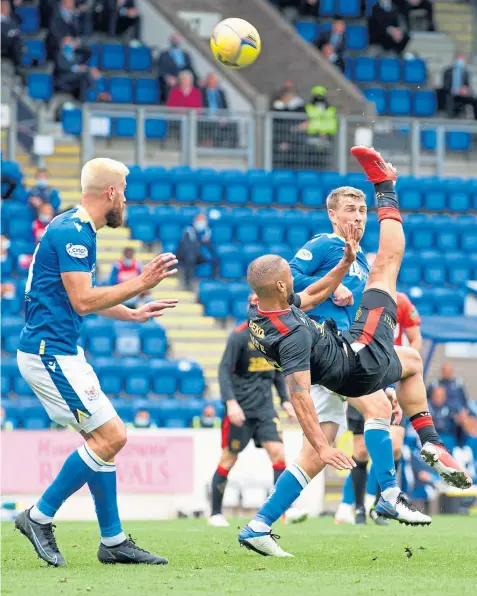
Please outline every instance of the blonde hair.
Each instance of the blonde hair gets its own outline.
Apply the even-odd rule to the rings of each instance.
[[[129,169],[121,162],[108,158],[95,158],[85,163],[81,172],[81,188],[83,193],[95,190],[97,191],[102,190],[109,186],[114,186],[118,184],[118,179],[128,176]]]
[[[352,199],[361,201],[366,199],[365,194],[360,190],[356,188],[348,186],[344,186],[336,189],[331,192],[328,196],[326,201],[326,205],[328,210],[336,210],[339,206],[341,198],[347,197],[351,197]]]

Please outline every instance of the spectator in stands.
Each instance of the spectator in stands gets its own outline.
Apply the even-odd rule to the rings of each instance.
[[[304,101],[298,94],[292,82],[290,81],[285,81],[282,88],[281,88],[272,101],[270,108],[275,111],[300,112],[304,111]]]
[[[477,119],[477,98],[475,97],[470,84],[470,74],[466,66],[465,54],[457,53],[453,64],[444,70],[443,77],[443,86],[437,92],[439,107],[447,112],[448,117],[456,117],[468,104],[472,107],[475,119]]]
[[[75,0],[61,0],[55,11],[48,29],[48,34],[46,40],[47,55],[50,60],[56,60],[58,54],[64,38],[76,38],[80,36],[80,31],[75,11]]]
[[[211,404],[207,404],[204,408],[200,416],[195,416],[192,421],[192,428],[220,428],[221,424],[221,419],[217,415],[214,406]]]
[[[148,429],[157,428],[157,425],[153,422],[149,411],[145,410],[137,410],[136,414],[132,424],[133,428]]]
[[[167,106],[171,107],[186,108],[193,108],[198,109],[202,108],[202,97],[200,89],[194,85],[194,78],[192,72],[186,70],[179,72],[178,79],[178,84],[171,89],[167,101]]]
[[[237,146],[238,142],[238,134],[236,122],[232,122],[228,119],[222,118],[217,113],[218,110],[228,110],[228,105],[227,98],[224,90],[219,87],[215,73],[209,73],[205,79],[201,84],[202,106],[207,109],[207,114],[210,118],[199,122],[199,141],[201,145],[212,146],[223,146],[229,148],[233,148]]]
[[[58,212],[61,202],[59,194],[57,190],[49,186],[48,181],[48,172],[46,168],[38,168],[36,174],[36,185],[29,190],[28,197],[28,202],[33,208],[38,210],[42,204],[51,204],[54,212]]]
[[[213,271],[213,278],[216,278],[218,274],[218,261],[215,249],[211,240],[211,231],[208,225],[208,221],[205,215],[200,213],[194,218],[193,225],[185,228],[176,254],[180,264],[183,266],[184,274],[184,285],[187,290],[191,290],[195,267],[200,264],[205,263],[212,263]]]
[[[92,13],[93,9],[90,0],[75,0],[75,8],[76,6],[75,14],[78,30],[80,36],[85,37],[90,36],[93,32],[93,15]]]
[[[170,36],[170,48],[160,53],[158,62],[159,78],[162,92],[161,96],[167,98],[170,90],[177,85],[179,72],[186,70],[192,73],[195,81],[197,79],[192,61],[190,55],[182,49],[182,42],[179,34],[174,34]]]
[[[457,412],[449,403],[447,399],[446,389],[443,387],[438,385],[433,387],[428,395],[429,409],[433,417],[435,427],[445,444],[447,438],[448,445],[452,445],[452,442],[457,441],[457,426],[454,417]]]
[[[6,413],[4,406],[0,406],[0,429],[4,431],[11,431],[13,430],[15,426],[12,420],[8,419]]]
[[[54,211],[52,205],[48,203],[40,203],[38,210],[37,217],[33,223],[33,235],[35,240],[35,244],[38,244],[45,232],[46,228],[54,217]]]
[[[300,13],[304,16],[309,16],[318,17],[319,9],[319,0],[299,0],[298,4],[300,4]]]
[[[141,18],[136,7],[135,0],[106,0],[105,7],[105,13],[107,21],[107,30],[110,36],[115,37],[127,33],[131,42],[139,43],[141,36]]]
[[[1,0],[1,54],[2,58],[10,59],[13,62],[16,72],[21,65],[23,46],[22,38],[19,26],[19,20],[13,12],[9,0]]]
[[[110,285],[116,285],[138,276],[142,273],[143,268],[142,263],[135,258],[135,250],[131,247],[125,247],[122,258],[115,262],[112,267],[109,281]],[[150,291],[146,291],[125,303],[129,308],[136,308],[141,304],[149,301],[150,297]]]
[[[203,107],[208,109],[209,114],[213,114],[216,110],[224,110],[228,109],[228,105],[227,98],[224,91],[219,87],[216,75],[211,72],[207,76],[202,86],[202,103]]]
[[[408,30],[411,30],[410,21],[410,12],[417,10],[421,10],[425,11],[428,24],[428,31],[435,31],[434,16],[433,11],[434,9],[433,4],[433,0],[393,0],[393,3],[396,7],[399,14],[403,16]]]
[[[399,24],[399,15],[397,10],[393,5],[392,0],[380,0],[373,6],[370,18],[368,20],[369,39],[371,44],[376,44],[386,51],[393,51],[400,56],[403,52],[410,40],[408,33],[403,30]]]
[[[4,263],[8,259],[9,255],[9,251],[11,244],[11,242],[8,237],[2,234],[0,237],[0,263]]]
[[[336,53],[332,45],[330,44],[326,44],[321,49],[322,53],[329,62],[344,73],[345,68],[345,64],[344,59],[342,55]]]
[[[7,200],[5,199],[9,199],[17,187],[18,183],[18,179],[16,177],[4,172],[3,168],[2,166],[1,179],[1,198]]]
[[[333,23],[331,31],[323,31],[313,43],[318,49],[324,53],[328,60],[336,64],[337,67],[344,71],[344,61],[343,57],[346,47],[346,24],[342,19],[336,18]],[[335,56],[337,58],[330,59],[330,54]],[[340,67],[342,63],[343,68]]]
[[[92,53],[90,49],[80,44],[79,40],[67,36],[62,41],[61,46],[61,50],[57,55],[55,60],[54,81],[54,85],[56,90],[72,94],[74,98],[82,102],[87,101],[88,91],[92,86],[94,81],[101,77],[100,71],[94,67],[89,67],[85,65]],[[109,95],[103,93],[98,95],[99,98],[105,100],[109,99]]]

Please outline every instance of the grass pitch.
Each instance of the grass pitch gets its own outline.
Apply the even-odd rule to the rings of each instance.
[[[56,534],[59,545],[68,563],[67,569],[50,568],[38,560],[29,542],[13,529],[13,522],[2,523],[2,594],[25,596],[80,595],[119,596],[127,594],[142,596],[162,594],[190,595],[194,594],[256,596],[350,596],[371,594],[405,596],[461,596],[477,594],[477,518],[436,516],[429,528],[407,528],[392,522],[387,528],[369,524],[365,527],[335,526],[330,518],[314,519],[295,526],[277,526],[283,548],[295,554],[295,558],[279,559],[258,556],[237,545],[237,530],[246,520],[233,519],[229,529],[210,528],[204,520],[179,520],[160,522],[127,522],[125,528],[141,546],[168,557],[170,562],[168,567],[124,566],[103,566],[97,561],[98,531],[95,523],[59,522]]]

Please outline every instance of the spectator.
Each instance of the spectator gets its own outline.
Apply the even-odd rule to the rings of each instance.
[[[322,48],[322,52],[326,59],[337,68],[344,73],[345,68],[345,64],[344,59],[342,55],[336,53],[331,44],[325,44]]]
[[[146,429],[157,428],[157,426],[152,420],[149,411],[145,410],[137,410],[136,414],[132,424],[133,428]]]
[[[216,414],[215,407],[211,404],[207,404],[204,408],[200,416],[195,416],[192,421],[192,428],[220,428],[221,424],[221,420]]]
[[[193,75],[195,81],[197,79],[192,61],[189,54],[182,49],[182,43],[179,35],[175,34],[170,36],[170,45],[169,49],[162,52],[159,57],[158,63],[159,77],[161,86],[162,96],[167,98],[170,91],[178,82],[178,77],[179,73],[185,70],[190,71]]]
[[[271,109],[275,111],[300,112],[304,111],[304,101],[298,94],[292,82],[290,81],[285,81],[281,90],[277,93],[276,97],[271,104]]]
[[[83,37],[89,37],[93,32],[93,20],[92,9],[90,5],[90,0],[76,0],[75,3],[76,10],[75,11],[76,21],[79,35]]]
[[[107,0],[106,5],[105,16],[107,20],[107,30],[110,36],[115,37],[128,33],[131,42],[139,43],[141,36],[141,19],[136,7],[135,0]]]
[[[225,93],[218,85],[217,76],[213,73],[209,73],[206,78],[203,86],[202,87],[202,103],[203,107],[208,109],[210,114],[212,114],[217,110],[224,110],[228,109],[228,102]]]
[[[23,49],[23,44],[21,34],[19,27],[19,20],[13,12],[9,0],[1,0],[1,54],[2,58],[10,59],[13,62],[16,72],[21,65]]]
[[[36,173],[36,185],[32,187],[28,194],[28,202],[33,208],[38,210],[42,204],[50,204],[54,212],[58,212],[61,201],[58,191],[48,185],[48,171],[44,168],[39,168]]]
[[[433,0],[392,0],[397,9],[399,14],[403,16],[408,30],[411,30],[410,21],[410,12],[417,10],[424,10],[426,13],[428,27],[427,31],[435,31],[434,18],[433,9],[434,11]]]
[[[429,409],[433,417],[435,428],[448,448],[452,448],[457,441],[457,426],[453,416],[458,412],[449,403],[447,399],[446,389],[442,386],[436,385],[432,389],[429,395]]]
[[[177,85],[171,89],[167,101],[167,106],[171,107],[186,108],[193,108],[198,109],[202,108],[202,97],[200,89],[194,85],[194,80],[193,75],[190,71],[184,70],[179,73],[178,78],[178,85]]]
[[[332,29],[328,31],[323,31],[313,43],[319,50],[323,51],[324,46],[330,45],[334,54],[336,54],[343,62],[343,57],[346,47],[346,24],[342,19],[338,18],[333,21]]]
[[[466,66],[465,54],[457,53],[455,59],[454,64],[445,69],[443,76],[443,86],[437,92],[439,107],[447,112],[448,117],[454,117],[458,114],[468,105],[472,107],[475,119],[477,119],[477,99],[474,95],[470,83],[470,74]]]
[[[46,42],[47,55],[50,60],[56,60],[63,38],[76,38],[80,36],[80,31],[76,17],[75,10],[75,0],[60,0],[60,3],[55,12],[49,26]]]
[[[93,84],[93,81],[99,79],[101,75],[100,71],[94,67],[89,67],[85,64],[91,55],[91,50],[82,46],[77,39],[67,36],[62,41],[61,50],[57,55],[55,60],[54,81],[55,89],[61,91],[72,94],[74,98],[82,102],[87,101],[88,93]],[[97,98],[105,100],[109,99],[109,95],[104,93],[99,93]]]
[[[54,217],[54,211],[52,205],[48,203],[41,203],[38,209],[38,213],[36,218],[33,223],[33,235],[35,240],[35,244],[38,244],[45,232],[46,228]]]
[[[4,431],[12,431],[15,427],[15,425],[13,421],[7,418],[6,412],[4,407],[0,405],[0,429]]]
[[[201,145],[214,146],[221,146],[229,148],[235,148],[238,144],[238,136],[237,123],[232,121],[228,118],[224,118],[217,114],[217,110],[228,110],[228,105],[227,98],[223,89],[219,87],[216,75],[213,73],[209,73],[201,85],[202,103],[203,107],[207,109],[209,118],[201,120],[199,124],[199,141]]]
[[[330,106],[326,96],[328,90],[320,84],[312,88],[310,101],[304,108],[309,119],[298,126],[299,130],[306,131],[308,135],[325,138],[331,135],[335,135],[337,131],[337,125],[336,108]]]
[[[11,245],[11,242],[7,236],[1,234],[0,239],[0,263],[4,263],[8,260],[9,256],[9,249]]]
[[[211,240],[211,231],[208,225],[207,217],[203,214],[198,214],[194,219],[192,226],[188,226],[184,231],[177,251],[177,258],[184,268],[184,285],[187,290],[192,289],[192,281],[195,267],[200,264],[205,263],[212,263],[213,271],[213,278],[216,278],[218,273],[218,261],[215,249]]]
[[[115,285],[136,277],[142,273],[142,263],[135,259],[135,253],[134,249],[130,247],[126,247],[123,252],[123,257],[113,264],[110,276],[110,285]],[[131,308],[137,308],[141,302],[147,302],[150,297],[150,291],[146,291],[124,303]]]
[[[392,0],[380,0],[373,6],[370,18],[368,20],[369,39],[371,44],[379,45],[383,50],[396,52],[396,54],[401,55],[410,40],[408,33],[403,30],[399,25],[399,15],[397,10],[393,5]]]

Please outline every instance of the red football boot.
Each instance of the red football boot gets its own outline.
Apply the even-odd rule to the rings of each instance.
[[[357,160],[360,164],[368,178],[368,180],[375,184],[386,181],[395,181],[397,177],[397,173],[394,167],[389,163],[385,162],[381,155],[374,148],[370,148],[363,146],[356,146],[351,148],[351,153]]]
[[[445,482],[454,487],[462,489],[470,488],[473,484],[473,480],[458,464],[452,456],[443,446],[426,442],[421,449],[420,455],[422,460],[433,468]]]

